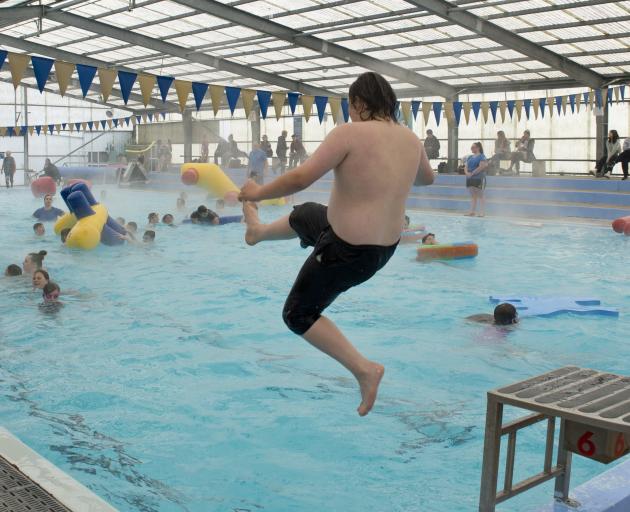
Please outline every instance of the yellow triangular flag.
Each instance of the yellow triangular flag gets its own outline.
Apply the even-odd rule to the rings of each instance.
[[[111,131],[112,128],[113,130],[113,123],[112,119],[107,119],[107,123]]]
[[[429,117],[432,107],[432,103],[430,102],[423,101],[421,106],[422,110],[423,117],[425,125],[427,125],[429,121]]]
[[[103,98],[103,102],[107,102],[110,95],[117,76],[116,70],[104,68],[98,68],[98,73],[101,91],[101,94]]]
[[[148,117],[147,112],[144,112],[140,115],[142,116],[142,120],[143,120],[145,124],[148,123]]]
[[[450,123],[454,122],[454,118],[453,103],[447,100],[444,104],[444,114],[448,123]]]
[[[284,106],[286,95],[287,94],[283,91],[272,92],[272,98],[271,100],[275,111],[276,119],[279,120],[282,114],[282,110]]]
[[[591,107],[591,109],[594,108],[595,104],[595,95],[593,90],[592,89],[589,93],[588,98],[589,96],[589,104]]]
[[[481,109],[483,117],[484,123],[488,123],[489,103],[490,102],[485,101],[481,103]]]
[[[156,78],[154,75],[138,74],[138,80],[140,88],[144,106],[147,107],[152,95],[153,89],[155,85]]]
[[[341,109],[341,97],[329,97],[329,101],[333,122],[334,124],[338,124],[341,119],[340,113]]]
[[[69,122],[68,125],[70,134],[71,133],[75,132],[74,131],[74,124],[73,122]]]
[[[411,121],[411,102],[409,101],[402,101],[401,104],[401,109],[405,123],[409,126]]]
[[[75,64],[56,60],[54,63],[55,74],[59,88],[61,96],[64,96],[75,68]]]
[[[518,122],[519,121],[520,123],[522,112],[523,104],[523,100],[519,100],[521,99],[515,101],[515,110]]]
[[[470,115],[472,108],[472,104],[469,102],[464,102],[463,105],[464,117],[467,125],[468,124],[469,124],[470,119]]]
[[[302,95],[301,98],[303,110],[304,117],[307,123],[309,121],[314,101],[314,96],[310,95]]]
[[[32,136],[34,132],[34,128],[33,126],[29,126],[28,129],[29,134]]]
[[[182,113],[186,108],[187,101],[189,96],[192,91],[192,82],[181,80],[174,80],[174,86],[177,93],[180,110]]]
[[[224,86],[214,85],[210,85],[210,93],[214,114],[216,116],[220,108],[224,92]]]
[[[563,115],[566,115],[567,102],[568,98],[566,95],[564,96],[562,96],[562,98],[561,102]]]
[[[7,130],[7,128],[5,127],[0,127],[0,137],[2,137],[6,136]]]
[[[132,115],[131,118],[131,123],[135,126],[137,124],[137,120],[136,115]]]
[[[246,118],[249,118],[251,112],[253,108],[254,100],[256,96],[256,90],[250,89],[241,89],[241,97]]]
[[[9,66],[12,77],[12,81],[15,89],[17,89],[26,70],[30,59],[29,55],[22,54],[18,54],[11,52],[8,53],[9,59]]]
[[[614,92],[615,102],[618,103],[620,99],[620,89],[619,87],[615,87],[613,90]]]
[[[538,119],[538,115],[540,108],[540,99],[538,98],[535,99],[534,98],[532,102],[534,114],[536,120]]]
[[[504,123],[505,123],[506,114],[507,108],[507,104],[505,100],[499,102],[499,109],[501,116],[501,122]]]
[[[580,106],[582,102],[582,95],[583,94],[579,93],[577,94],[576,95],[576,99],[575,103],[576,107],[576,112],[580,113]]]
[[[61,128],[61,124],[57,124],[55,125],[55,129],[58,135],[59,133],[60,135]]]
[[[547,100],[547,104],[549,111],[549,116],[552,117],[553,117],[554,114],[555,98],[551,97],[548,97]]]
[[[83,131],[87,131],[88,127],[87,122],[82,122],[82,127]]]

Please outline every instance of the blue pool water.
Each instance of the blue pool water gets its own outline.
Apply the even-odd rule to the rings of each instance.
[[[38,309],[40,298],[23,279],[0,278],[0,424],[122,511],[366,511],[473,511],[478,503],[486,390],[569,364],[629,374],[627,258],[630,240],[604,227],[548,223],[542,228],[516,226],[505,220],[468,218],[412,212],[412,221],[427,225],[440,241],[477,241],[481,254],[474,260],[446,264],[414,262],[414,246],[401,246],[386,268],[371,281],[341,297],[330,309],[330,315],[366,355],[387,366],[377,406],[366,419],[355,415],[360,395],[348,373],[284,328],[280,313],[284,298],[306,254],[295,240],[248,248],[243,242],[243,226],[158,228],[154,247],[101,247],[91,252],[75,252],[62,247],[52,234],[35,241],[30,213],[41,204],[25,190],[0,191],[0,263],[21,263],[25,253],[43,248],[49,252],[45,265],[64,290],[72,290],[56,315]],[[593,295],[620,309],[620,318],[572,316],[526,319],[507,336],[463,320],[466,315],[491,311],[488,295],[507,293],[530,295]],[[175,195],[109,189],[106,203],[112,214],[143,224],[149,211],[174,212]],[[535,428],[519,438],[516,479],[542,468],[542,431]],[[503,511],[528,511],[551,499],[551,483],[500,506]],[[572,482],[575,486],[604,468],[576,457]],[[273,219],[286,209],[263,209],[263,218]],[[200,194],[188,201],[192,206],[204,201]]]

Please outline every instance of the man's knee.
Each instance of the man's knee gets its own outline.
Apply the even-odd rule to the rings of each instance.
[[[296,334],[301,336],[306,333],[319,317],[319,314],[308,313],[300,308],[292,308],[289,304],[285,304],[282,314],[283,320],[289,329]]]

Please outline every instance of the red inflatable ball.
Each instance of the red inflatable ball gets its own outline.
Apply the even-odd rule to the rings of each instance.
[[[43,176],[35,180],[31,184],[31,190],[34,196],[39,198],[44,196],[48,194],[54,195],[56,192],[56,186],[55,182],[51,177],[47,176]]]
[[[76,179],[72,179],[67,182],[66,186],[70,186],[75,185],[73,184],[84,183],[90,190],[92,187],[92,182],[88,180],[77,178]]]
[[[630,235],[630,230],[628,229],[630,226],[630,216],[626,216],[617,219],[613,221],[612,226],[613,230],[618,233],[625,233],[626,235]]]
[[[193,168],[189,168],[191,169],[188,169],[182,173],[181,178],[182,182],[186,185],[194,185],[198,182],[199,178],[199,175],[196,169]]]
[[[234,191],[229,191],[224,195],[224,199],[226,206],[237,206],[239,202],[238,199],[238,192]]]

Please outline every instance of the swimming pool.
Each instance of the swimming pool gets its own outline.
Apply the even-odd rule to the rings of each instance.
[[[373,280],[339,298],[329,313],[366,355],[386,365],[386,372],[375,409],[366,419],[355,415],[360,396],[353,380],[342,368],[285,329],[280,313],[284,299],[306,254],[295,240],[248,248],[243,242],[243,226],[158,228],[154,247],[101,247],[91,252],[68,251],[49,232],[43,241],[33,238],[31,212],[42,204],[25,190],[0,190],[0,262],[20,264],[25,252],[47,249],[46,267],[63,290],[75,290],[57,315],[38,310],[39,297],[24,280],[3,278],[0,302],[0,424],[122,511],[319,511],[323,510],[470,511],[477,508],[485,414],[486,390],[569,364],[629,374],[627,259],[630,240],[604,227],[562,224],[526,227],[490,218],[478,219],[414,212],[411,221],[427,225],[441,242],[474,240],[481,246],[478,259],[460,262],[421,264],[414,261],[414,246],[401,246],[390,262]],[[569,316],[525,319],[511,334],[500,338],[483,326],[463,322],[465,315],[492,311],[487,296],[502,293],[530,295],[592,295],[621,310],[620,318]],[[175,194],[107,190],[110,213],[144,225],[148,211],[175,213]],[[518,440],[516,480],[541,469],[543,432],[535,428]],[[524,511],[551,500],[551,482],[499,507],[503,511]],[[599,464],[574,458],[573,486],[602,470]],[[287,209],[262,209],[263,218],[272,219]],[[204,202],[201,195],[188,199],[191,206]]]

